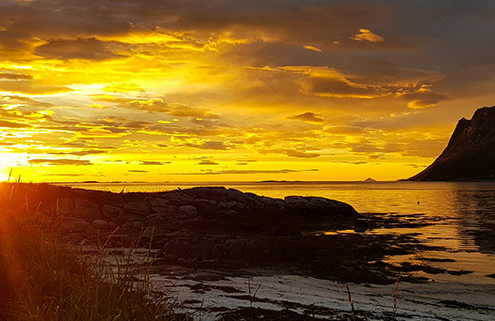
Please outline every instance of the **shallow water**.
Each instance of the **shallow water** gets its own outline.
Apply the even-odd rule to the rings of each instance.
[[[428,262],[432,266],[457,271],[474,271],[457,277],[448,273],[438,274],[418,273],[436,281],[490,284],[495,284],[495,279],[486,276],[495,273],[495,183],[459,183],[437,182],[380,182],[374,183],[352,182],[330,182],[308,183],[299,182],[275,183],[229,183],[175,183],[159,184],[155,183],[69,184],[74,187],[120,192],[124,187],[126,192],[153,192],[198,186],[224,186],[271,197],[283,197],[288,195],[321,196],[346,202],[352,205],[360,213],[389,213],[386,215],[401,215],[424,214],[411,217],[412,219],[433,224],[428,226],[417,228],[378,229],[367,233],[418,233],[417,238],[427,245],[441,246],[446,249],[420,252],[412,256],[399,256],[387,258],[389,262],[398,264],[406,261],[414,263],[420,262],[421,258],[453,259],[455,262]],[[337,231],[327,231],[332,233]]]

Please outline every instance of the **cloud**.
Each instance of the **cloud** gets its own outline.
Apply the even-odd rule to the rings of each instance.
[[[396,96],[401,99],[408,101],[407,106],[412,109],[419,109],[432,108],[437,107],[440,102],[446,100],[447,98],[446,96],[436,93],[432,91],[429,85],[422,85],[417,89],[409,90],[405,90],[397,93]]]
[[[321,154],[315,153],[310,153],[293,150],[289,150],[285,152],[286,155],[291,157],[306,158],[315,158],[321,156]]]
[[[108,150],[97,150],[91,149],[93,150],[86,150],[82,151],[70,152],[69,154],[81,156],[90,155],[101,154],[108,153]]]
[[[55,166],[64,165],[78,165],[76,166],[83,165],[92,165],[92,163],[88,160],[68,159],[32,159],[28,161],[29,163],[34,165],[39,164],[51,165]]]
[[[5,128],[23,128],[30,127],[30,126],[25,124],[17,123],[1,120],[0,121],[0,127]]]
[[[0,91],[32,95],[49,95],[74,91],[70,88],[65,86],[51,85],[43,84],[36,80],[30,80],[32,79],[24,80],[11,80],[0,81]]]
[[[306,112],[297,115],[288,117],[288,119],[300,120],[303,121],[311,123],[323,123],[324,121],[321,114],[310,112]]]
[[[162,149],[166,149],[170,148],[170,146],[166,144],[155,144],[154,147]]]
[[[95,38],[79,38],[74,40],[51,40],[46,44],[41,45],[35,49],[34,53],[39,56],[50,59],[66,60],[75,59],[92,60],[99,61],[118,58],[122,58],[124,55],[116,54],[108,49],[108,44]]]
[[[221,150],[226,150],[229,148],[221,141],[206,141],[198,144],[190,143],[186,143],[185,146],[201,149]]]
[[[170,115],[178,117],[194,117],[203,118],[216,119],[220,118],[219,115],[213,113],[206,109],[198,108],[194,108],[186,106],[181,105],[179,106],[173,106],[171,110],[167,112]]]
[[[155,161],[141,161],[140,165],[159,165],[170,164],[171,162],[167,161],[169,162]]]
[[[316,77],[309,77],[301,81],[301,85],[304,91],[311,94],[324,97],[368,99],[376,98],[386,93],[380,87],[356,84],[341,78],[337,78],[314,76]]]
[[[202,161],[197,164],[199,165],[219,165],[219,163],[209,160],[202,160]]]
[[[365,161],[336,161],[334,162],[341,163],[345,163],[355,165],[361,165],[369,163]]]
[[[0,72],[0,80],[30,80],[34,78],[30,75],[23,74],[17,73],[4,72]]]
[[[303,49],[305,49],[318,52],[322,52],[322,50],[316,47],[308,45],[307,45],[303,47],[305,48]]]
[[[331,125],[329,126],[325,126],[323,129],[324,132],[335,134],[353,134],[362,133],[366,131],[366,128],[360,126],[346,125]]]
[[[372,32],[368,29],[361,28],[358,33],[351,38],[352,39],[358,41],[363,41],[379,43],[385,41],[385,39],[379,35]]]
[[[106,103],[110,106],[114,106],[123,108],[146,111],[151,113],[160,112],[170,112],[170,105],[161,98],[153,98],[147,99],[141,98],[137,98],[121,97],[113,95],[93,95],[92,98],[97,101]]]
[[[145,170],[140,170],[130,169],[132,170],[128,170],[127,172],[138,173],[146,173],[150,171]]]

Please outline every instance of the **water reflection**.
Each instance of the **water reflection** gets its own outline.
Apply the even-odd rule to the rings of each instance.
[[[457,227],[459,231],[460,239],[465,240],[473,239],[480,252],[495,254],[495,191],[489,191],[485,190],[479,191],[473,191],[457,190],[455,193],[455,204],[458,215],[458,222]]]

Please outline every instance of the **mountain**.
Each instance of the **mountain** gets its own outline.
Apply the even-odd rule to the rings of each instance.
[[[450,139],[448,145],[439,157],[428,167],[423,171],[409,179],[415,181],[478,181],[495,180],[495,106],[491,107],[484,107],[476,110],[471,120],[463,118],[459,121]]]

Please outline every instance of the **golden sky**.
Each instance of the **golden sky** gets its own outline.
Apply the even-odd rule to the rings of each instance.
[[[266,0],[262,1],[74,0],[0,0],[0,179],[6,178],[11,168],[26,181],[254,181],[270,179],[287,180],[362,180],[370,176],[381,181],[411,177],[427,165],[443,150],[458,119],[471,116],[477,107],[495,105],[495,9],[493,1],[318,1]]]

